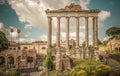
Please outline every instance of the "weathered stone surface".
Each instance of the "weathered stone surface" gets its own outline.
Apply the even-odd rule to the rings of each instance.
[[[65,55],[60,55],[60,54],[56,56],[56,70],[60,70],[61,71],[66,70],[70,70],[71,69],[71,65],[69,56]]]

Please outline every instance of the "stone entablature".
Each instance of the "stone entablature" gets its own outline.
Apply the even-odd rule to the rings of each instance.
[[[84,10],[80,8],[82,7],[80,5],[70,4],[69,6],[65,6],[65,8],[63,8],[56,10],[51,10],[47,9],[46,12],[46,13],[48,16],[49,17],[97,17],[99,12],[101,11],[97,9],[93,10],[95,9],[88,10]]]

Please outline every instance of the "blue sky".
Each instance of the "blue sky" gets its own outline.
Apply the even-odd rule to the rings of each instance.
[[[106,39],[107,37],[105,34],[106,29],[113,26],[119,27],[119,20],[120,16],[119,14],[120,12],[119,7],[120,3],[119,0],[28,0],[24,1],[20,0],[8,0],[7,4],[5,1],[6,0],[2,0],[0,4],[0,29],[6,31],[4,30],[9,30],[10,28],[19,29],[22,31],[20,35],[21,42],[22,41],[27,41],[42,40],[46,40],[47,38],[47,18],[44,11],[49,8],[50,9],[57,9],[62,8],[65,6],[71,4],[69,3],[73,3],[80,4],[81,5],[83,9],[99,9],[101,10],[100,14],[99,23],[99,39],[102,40]],[[64,19],[62,19],[61,22],[61,39],[64,40],[65,40],[65,34]],[[72,22],[75,19],[71,19],[71,27],[70,29],[71,33],[70,34],[71,38],[75,39],[75,29],[74,29],[71,28],[73,27],[75,28],[75,26],[73,26],[75,23],[76,22]],[[81,42],[84,41],[84,26],[81,22],[81,28],[80,32]],[[56,19],[53,19],[53,40],[55,40],[56,28]],[[91,24],[89,25],[90,27],[89,31],[90,37],[90,42],[92,38],[92,33]],[[14,33],[13,38],[16,39],[18,35],[16,34],[18,33]]]

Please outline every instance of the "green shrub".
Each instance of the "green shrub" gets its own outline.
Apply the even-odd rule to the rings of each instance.
[[[87,76],[87,72],[82,68],[78,66],[78,67],[73,68],[70,73],[70,76]]]
[[[0,75],[5,76],[20,76],[21,73],[18,72],[14,69],[13,68],[5,70],[5,68],[0,68]]]
[[[111,70],[109,66],[102,64],[100,65],[98,65],[95,70],[95,76],[108,76],[110,74]]]

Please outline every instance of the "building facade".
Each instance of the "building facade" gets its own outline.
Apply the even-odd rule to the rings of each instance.
[[[120,52],[120,39],[114,38],[108,42],[107,45],[111,53],[112,52]]]

